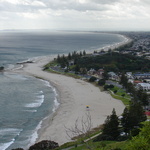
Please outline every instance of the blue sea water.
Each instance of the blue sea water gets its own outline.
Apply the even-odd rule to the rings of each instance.
[[[55,88],[51,86],[49,82],[42,80],[29,76],[22,75],[9,72],[2,72],[0,75],[0,150],[11,150],[12,148],[16,148],[20,147],[25,148],[30,145],[28,144],[34,143],[37,136],[37,132],[41,125],[43,119],[54,112],[56,107],[58,106],[57,96],[57,92]],[[43,32],[34,31],[4,32],[0,31],[0,66],[5,66],[5,68],[11,69],[15,66],[16,68],[16,63],[31,59],[34,57],[36,57],[57,54],[64,54],[69,52],[86,50],[87,51],[92,51],[97,50],[103,47],[124,41],[125,39],[121,36],[113,34],[109,34],[94,32],[64,32],[60,31],[50,32],[43,31]]]

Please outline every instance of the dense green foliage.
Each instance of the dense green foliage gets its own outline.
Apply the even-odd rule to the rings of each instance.
[[[140,126],[141,128],[141,122],[145,121],[147,119],[145,113],[144,115],[144,111],[140,103],[134,102],[135,103],[131,103],[129,107],[130,108],[125,108],[123,114],[122,113],[123,119],[122,117],[121,122],[123,129],[123,131],[128,134],[132,134],[133,136],[137,134],[138,134],[139,128]]]
[[[105,85],[106,82],[105,79],[101,79],[98,81],[98,85],[102,86]]]
[[[112,113],[109,117],[108,115],[107,118],[104,124],[103,131],[102,129],[102,134],[101,134],[94,140],[96,141],[111,140],[116,140],[118,137],[120,133],[119,130],[119,121],[115,111],[115,109],[113,109]]]
[[[97,78],[93,76],[89,79],[89,82],[95,82],[93,81],[97,80]]]
[[[142,128],[140,133],[135,138],[134,136],[128,145],[126,149],[127,150],[150,150],[150,123],[149,121],[144,123],[144,127]]]
[[[85,67],[89,70],[91,68],[93,68],[97,70],[100,68],[106,67],[104,68],[108,71],[112,71],[116,72],[121,71],[121,72],[128,71],[144,71],[145,68],[147,70],[149,67],[150,69],[150,60],[149,60],[142,58],[137,57],[132,55],[123,54],[112,52],[111,54],[109,53],[106,54],[101,56],[86,57],[82,57],[78,58],[77,64],[81,67]]]

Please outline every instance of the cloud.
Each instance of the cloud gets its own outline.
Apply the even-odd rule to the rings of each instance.
[[[60,28],[70,28],[68,27],[77,28],[81,27],[90,28],[103,28],[105,27],[110,28],[114,27],[126,28],[124,27],[130,28],[130,24],[136,24],[136,27],[140,25],[143,29],[142,21],[147,29],[149,25],[150,15],[150,1],[148,0],[90,0],[0,0],[0,20],[1,18],[0,28],[8,28],[11,26],[6,23],[12,24],[12,27],[16,28],[20,25],[21,27],[30,28],[51,28],[55,27]]]

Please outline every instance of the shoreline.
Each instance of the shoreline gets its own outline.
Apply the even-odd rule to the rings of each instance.
[[[21,73],[38,77],[50,82],[51,85],[57,89],[59,96],[60,103],[59,107],[54,114],[49,116],[45,119],[43,121],[41,127],[38,132],[38,138],[35,142],[39,142],[43,140],[52,140],[58,143],[61,145],[72,140],[67,137],[67,136],[65,127],[69,128],[74,127],[75,122],[78,118],[81,122],[81,119],[86,117],[86,113],[89,112],[91,116],[93,125],[92,128],[98,127],[99,125],[103,124],[107,116],[111,114],[111,113],[114,107],[118,116],[119,115],[120,115],[125,107],[121,101],[113,98],[112,99],[111,95],[105,92],[101,92],[98,87],[95,86],[90,83],[84,81],[80,79],[76,79],[62,75],[42,71],[42,66],[49,62],[50,58],[48,57],[42,57],[36,62],[31,64],[27,64],[21,69],[15,72]],[[91,106],[89,110],[86,109],[86,105],[87,105]]]
[[[124,41],[114,44],[106,46],[102,48],[101,49],[101,50],[108,51],[110,49],[113,51],[115,49],[125,45],[133,41],[132,40],[132,39],[122,34],[116,34],[117,35],[124,38]],[[112,33],[114,34],[116,33]]]
[[[23,64],[23,67],[12,71],[14,71],[14,72],[32,76],[48,81],[57,91],[58,93],[58,97],[60,104],[57,110],[52,115],[48,116],[42,120],[42,124],[40,129],[38,131],[38,137],[35,142],[39,142],[43,140],[52,140],[56,142],[60,145],[61,145],[72,140],[67,137],[65,126],[68,128],[74,127],[74,125],[77,118],[81,121],[82,117],[86,118],[87,108],[86,110],[86,105],[87,105],[91,106],[90,107],[89,111],[92,119],[92,124],[93,124],[92,128],[94,128],[104,123],[105,120],[107,116],[111,114],[111,113],[114,107],[118,116],[119,115],[120,115],[125,107],[122,102],[111,97],[111,95],[105,92],[101,92],[98,87],[96,87],[90,83],[83,81],[79,79],[75,79],[71,77],[68,77],[63,75],[46,72],[42,71],[43,66],[49,62],[57,56],[55,55],[51,55],[53,56],[43,56],[38,58],[35,62],[28,64]],[[129,43],[131,39],[127,37],[127,40],[122,42],[116,46],[120,47],[122,45]],[[109,46],[113,49],[117,47],[112,47],[115,45],[111,45]],[[123,36],[126,38],[124,35]],[[30,143],[33,144],[35,143]]]

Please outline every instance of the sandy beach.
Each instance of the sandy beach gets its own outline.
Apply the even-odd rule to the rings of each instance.
[[[120,47],[125,45],[131,42],[133,42],[131,41],[133,40],[128,37],[124,35],[119,34],[117,35],[124,38],[124,41],[111,45],[106,46],[102,48],[104,51],[108,51],[109,49],[113,50]]]
[[[67,136],[65,127],[69,128],[74,127],[75,122],[78,118],[80,123],[81,119],[86,117],[87,112],[90,113],[93,128],[103,124],[107,116],[111,114],[111,113],[114,107],[118,115],[119,115],[123,112],[124,106],[122,102],[111,97],[108,93],[99,91],[99,88],[91,84],[80,79],[76,79],[62,75],[46,72],[42,71],[42,67],[51,60],[52,60],[53,57],[40,57],[36,62],[28,64],[25,64],[23,68],[15,71],[16,72],[34,76],[37,77],[42,78],[50,82],[52,86],[54,86],[57,90],[59,94],[60,105],[59,107],[53,116],[54,117],[51,116],[47,117],[43,122],[41,128],[38,133],[39,135],[37,142],[44,140],[52,140],[59,143],[59,145],[60,145],[69,141],[71,141],[71,139]],[[89,105],[90,108],[87,111],[86,105]]]
[[[106,92],[101,92],[99,88],[91,84],[80,79],[76,79],[59,74],[52,73],[43,71],[43,66],[54,59],[54,57],[58,56],[44,56],[36,58],[33,63],[24,63],[21,68],[18,68],[12,71],[23,74],[34,76],[48,81],[57,90],[58,94],[58,99],[60,104],[58,109],[54,114],[47,117],[42,123],[41,127],[38,132],[38,137],[36,141],[37,142],[44,140],[52,140],[56,142],[61,145],[72,140],[67,136],[66,130],[66,126],[68,128],[74,128],[76,120],[78,119],[78,125],[81,126],[82,119],[86,120],[88,112],[91,116],[92,128],[98,127],[99,125],[103,124],[107,116],[111,114],[113,108],[115,108],[117,115],[121,115],[125,107],[123,103],[120,101],[111,97],[111,95]],[[124,35],[125,40],[119,43],[105,47],[104,50],[108,50],[109,48],[114,49],[121,46],[131,42],[131,39],[125,36]],[[87,105],[89,105],[89,109],[86,108]]]

